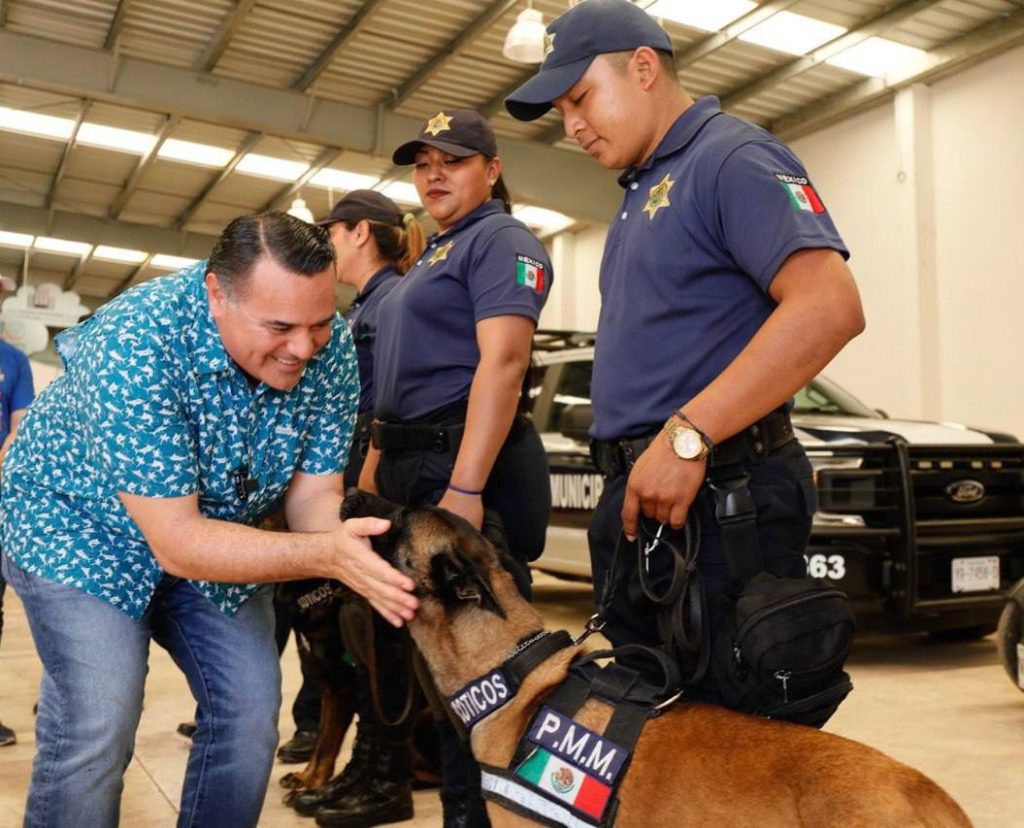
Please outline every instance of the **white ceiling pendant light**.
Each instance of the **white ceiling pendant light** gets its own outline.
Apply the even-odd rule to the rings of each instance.
[[[308,207],[304,199],[300,197],[296,197],[287,212],[289,215],[311,224],[315,221],[314,215]]]
[[[510,60],[522,63],[538,64],[542,62],[545,56],[545,29],[542,13],[531,8],[533,3],[529,3],[527,8],[519,14],[516,21],[507,34],[502,51],[504,56]]]

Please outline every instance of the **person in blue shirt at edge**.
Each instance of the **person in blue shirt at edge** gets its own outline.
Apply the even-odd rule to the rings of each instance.
[[[313,577],[336,578],[363,595],[395,626],[411,618],[417,604],[410,581],[373,553],[368,537],[388,530],[387,520],[339,521],[344,463],[358,404],[358,373],[351,336],[336,314],[334,252],[327,232],[277,211],[233,220],[218,238],[209,260],[127,291],[57,339],[66,370],[32,405],[3,467],[3,574],[21,598],[43,666],[37,725],[37,750],[24,821],[30,826],[117,826],[124,771],[131,758],[141,709],[150,640],[165,648],[185,675],[197,703],[197,725],[184,780],[179,826],[257,825],[279,736],[280,670],[274,639],[270,582]],[[262,531],[252,526],[282,496],[291,533]]]
[[[0,340],[0,464],[6,455],[29,405],[34,397],[33,379],[27,356],[17,348],[4,340]],[[17,740],[14,730],[0,723],[0,746],[15,744]],[[0,640],[3,632],[3,601],[6,583],[0,573]],[[16,283],[7,276],[0,276],[0,289],[11,291],[16,290]]]
[[[847,265],[848,252],[798,158],[767,131],[721,111],[716,97],[693,100],[679,84],[670,35],[639,7],[623,0],[586,0],[547,26],[546,56],[537,73],[506,98],[506,109],[519,120],[534,120],[554,107],[563,119],[565,132],[604,168],[619,170],[625,198],[609,227],[599,277],[601,297],[592,385],[594,456],[607,481],[589,530],[595,596],[601,596],[620,535],[635,542],[641,519],[654,532],[659,523],[681,530],[690,512],[696,513],[702,534],[699,571],[708,597],[711,635],[722,626],[727,605],[722,593],[728,580],[708,477],[718,458],[743,454],[757,513],[757,534],[767,569],[781,576],[801,577],[815,499],[811,469],[789,423],[790,398],[865,327],[858,291]],[[656,609],[633,580],[615,590],[604,633],[614,644],[660,644]],[[721,701],[715,663],[694,695]],[[649,562],[657,587],[667,582],[671,555],[658,555]]]
[[[320,225],[328,229],[335,249],[338,282],[354,287],[357,292],[346,316],[357,354],[361,389],[355,433],[344,474],[345,486],[356,486],[369,445],[370,423],[374,408],[373,364],[378,332],[378,306],[424,251],[423,227],[410,213],[403,213],[391,199],[373,190],[353,190],[338,201]],[[408,670],[406,650],[396,659],[383,644],[391,641],[384,620],[363,601],[347,601],[342,612],[345,645],[355,663],[352,678],[358,714],[357,733],[350,760],[343,770],[322,787],[288,794],[285,801],[304,815],[313,815],[318,807],[335,802],[358,788],[370,786],[378,762],[386,765],[387,744],[396,741],[389,737],[388,722],[399,717],[406,703],[407,682],[391,682],[391,674]],[[383,721],[377,718],[371,693],[375,693],[384,714]],[[366,644],[368,623],[373,625],[373,647]],[[386,677],[371,691],[370,675]],[[310,678],[304,677],[300,698],[307,693]],[[410,785],[411,775],[399,781],[404,791]],[[372,657],[374,670],[367,670]]]
[[[530,595],[528,562],[542,553],[550,510],[550,483],[543,446],[531,423],[518,413],[522,384],[529,362],[532,336],[552,282],[552,267],[542,244],[523,223],[512,217],[495,135],[487,121],[474,111],[445,108],[426,121],[416,138],[396,148],[391,159],[397,165],[414,165],[413,179],[424,208],[441,229],[429,238],[424,254],[380,304],[374,373],[375,413],[370,450],[360,480],[361,487],[401,504],[435,503],[459,515],[509,549],[509,564],[524,596]],[[421,664],[419,676],[434,710],[442,751],[442,802],[445,827],[488,825],[481,794],[479,770]],[[317,812],[317,824],[348,827],[394,821],[400,813],[382,804],[378,822],[357,821],[352,814],[377,819],[373,800],[343,801]],[[396,763],[407,762],[405,750],[396,752]],[[413,815],[410,801],[403,818]]]

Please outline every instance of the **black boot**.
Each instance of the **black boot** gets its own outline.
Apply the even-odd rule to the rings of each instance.
[[[352,789],[350,793],[330,805],[318,809],[315,815],[317,825],[332,828],[365,828],[407,820],[413,818],[413,802],[411,784],[411,749],[408,742],[379,744],[377,756],[366,785]]]
[[[336,802],[361,785],[374,768],[377,751],[377,735],[373,725],[360,720],[357,724],[356,734],[351,758],[342,771],[320,787],[309,790],[299,790],[291,792],[284,797],[284,804],[292,806],[300,815],[313,816],[320,807]]]

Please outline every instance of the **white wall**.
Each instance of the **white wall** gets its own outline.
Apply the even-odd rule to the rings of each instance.
[[[1024,51],[1019,48],[925,88],[902,91],[896,101],[794,142],[854,254],[850,263],[863,293],[869,329],[834,361],[828,372],[856,393],[893,414],[954,420],[1024,435],[1024,387],[1020,359],[1024,352],[1024,270],[1019,246],[1024,230],[1020,200],[1024,182]]]
[[[930,86],[902,90],[896,100],[792,142],[852,252],[850,265],[861,289],[869,328],[834,360],[825,372],[873,406],[903,417],[953,420],[1024,435],[1024,241],[1024,53],[1021,47]],[[553,295],[541,323],[549,327],[594,329],[598,311],[597,276],[605,227],[554,239],[557,296]]]
[[[943,408],[950,418],[1005,428],[1024,438],[1024,257],[1024,211],[1021,206],[1024,193],[1024,48],[1017,49],[936,86],[932,110],[941,130],[935,130],[936,200],[943,378]]]
[[[592,331],[596,329],[600,302],[598,278],[606,228],[600,225],[574,233],[564,233],[554,238],[550,244],[553,267],[555,271],[555,281],[540,320],[540,328]]]

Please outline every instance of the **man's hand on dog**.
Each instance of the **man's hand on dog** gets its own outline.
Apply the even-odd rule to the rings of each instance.
[[[351,518],[331,533],[335,541],[338,569],[334,576],[361,595],[392,625],[399,627],[412,618],[418,606],[418,601],[411,593],[415,586],[412,580],[391,566],[374,552],[368,538],[385,533],[390,527],[390,521],[378,518],[368,517],[364,518]]]

